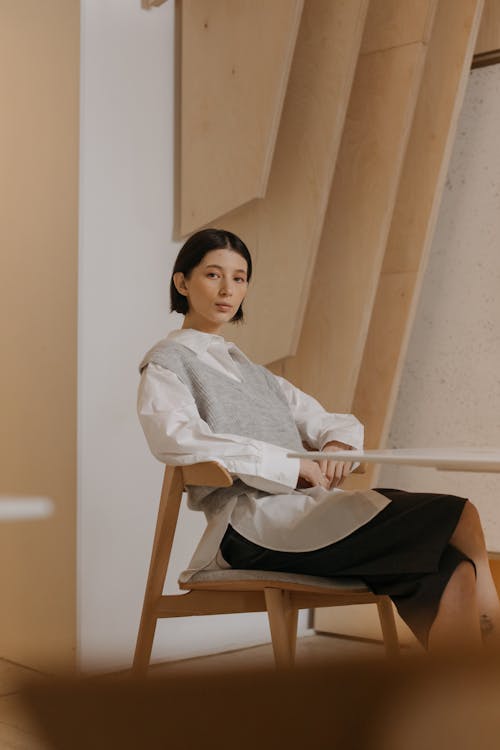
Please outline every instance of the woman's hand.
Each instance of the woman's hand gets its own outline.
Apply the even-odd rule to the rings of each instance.
[[[351,471],[353,463],[328,459],[317,462],[306,458],[300,459],[299,478],[297,485],[298,489],[317,486],[321,486],[327,489],[340,486]],[[332,441],[324,446],[321,450],[334,452],[339,451],[352,450],[354,447],[337,441]]]
[[[319,464],[320,471],[327,479],[329,489],[333,487],[339,487],[352,470],[353,462],[337,461],[334,458],[322,460]],[[332,441],[324,446],[321,450],[334,452],[339,451],[352,450],[354,447],[337,441]]]
[[[303,488],[321,486],[328,490],[330,482],[322,471],[318,462],[305,458],[300,459],[299,478],[297,485],[297,488]]]

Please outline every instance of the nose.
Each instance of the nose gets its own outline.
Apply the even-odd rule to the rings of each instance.
[[[219,294],[220,294],[225,297],[228,296],[232,296],[232,287],[230,282],[228,281],[223,281],[219,290]]]

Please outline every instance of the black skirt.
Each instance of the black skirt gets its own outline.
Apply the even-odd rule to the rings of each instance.
[[[291,552],[270,550],[250,542],[229,526],[221,543],[221,553],[232,568],[278,571],[328,577],[359,577],[376,594],[390,595],[400,615],[423,645],[427,646],[429,631],[436,616],[442,594],[454,570],[463,561],[473,562],[449,542],[461,515],[466,499],[452,495],[408,492],[396,489],[375,488],[392,501],[370,521],[343,539],[320,549],[306,552]]]

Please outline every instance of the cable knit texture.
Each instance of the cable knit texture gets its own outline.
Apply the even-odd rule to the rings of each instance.
[[[242,382],[238,382],[200,361],[193,351],[179,343],[163,340],[151,348],[142,361],[139,368],[141,372],[148,364],[153,363],[174,372],[190,390],[195,400],[200,415],[214,433],[234,434],[270,443],[293,451],[303,449],[301,438],[285,397],[271,373],[262,366],[253,363],[237,350],[231,350],[230,354],[237,363],[241,372]],[[188,507],[204,511],[208,519],[216,514],[226,502],[245,491],[249,487],[238,478],[230,488],[188,487]],[[269,492],[261,492],[261,497],[268,496]]]

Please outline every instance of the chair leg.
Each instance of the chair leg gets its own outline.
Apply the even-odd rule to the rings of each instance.
[[[132,675],[137,676],[145,676],[149,667],[156,626],[157,620],[157,616],[145,610],[143,610],[140,623],[132,668]]]
[[[386,652],[387,657],[398,657],[400,652],[396,625],[394,615],[393,606],[391,600],[386,596],[381,598],[377,601],[377,605]]]
[[[295,661],[297,636],[298,614],[298,610],[290,605],[288,605],[286,614],[288,630],[291,662],[292,667]],[[290,599],[290,595],[287,591],[288,599]]]
[[[269,587],[264,589],[265,598],[269,621],[276,668],[281,669],[291,668],[293,665],[292,648],[290,636],[292,625],[291,619],[289,614],[290,608],[288,598],[283,590]]]

